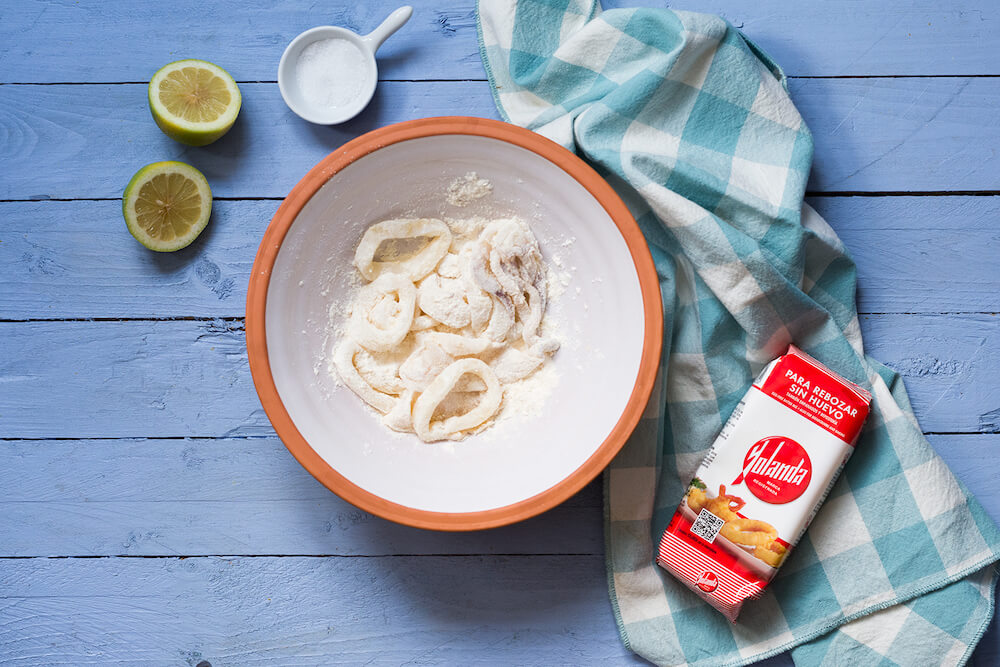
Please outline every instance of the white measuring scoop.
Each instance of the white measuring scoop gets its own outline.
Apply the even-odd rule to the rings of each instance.
[[[385,40],[403,26],[412,15],[412,6],[403,6],[391,13],[377,28],[363,37],[343,27],[321,26],[310,29],[298,35],[286,48],[280,60],[278,70],[278,83],[281,94],[288,107],[301,118],[317,124],[330,125],[345,122],[360,113],[370,101],[377,86],[378,75],[375,53]]]

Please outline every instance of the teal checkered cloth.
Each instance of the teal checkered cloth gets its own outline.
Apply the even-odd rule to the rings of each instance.
[[[832,229],[803,200],[813,152],[812,136],[789,98],[783,71],[747,38],[719,17],[668,10],[624,9],[602,13],[596,0],[488,0],[479,4],[479,29],[483,59],[501,115],[569,147],[600,171],[628,204],[648,242],[659,272],[666,326],[659,381],[643,420],[605,476],[607,562],[611,599],[625,645],[661,665],[742,665],[791,649],[793,660],[807,664],[960,664],[967,659],[993,614],[994,563],[1000,556],[1000,532],[923,438],[898,375],[864,354],[855,304],[855,267]],[[699,462],[758,371],[791,342],[874,394],[873,411],[854,455],[827,502],[762,599],[747,603],[735,626],[654,564],[654,549]]]

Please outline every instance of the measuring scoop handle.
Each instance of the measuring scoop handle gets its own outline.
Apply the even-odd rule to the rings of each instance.
[[[373,52],[377,51],[384,41],[403,26],[411,17],[413,10],[412,6],[405,5],[399,8],[393,12],[376,28],[366,35],[362,36],[362,40],[368,44]]]

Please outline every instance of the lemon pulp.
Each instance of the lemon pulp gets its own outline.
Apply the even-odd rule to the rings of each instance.
[[[165,134],[182,143],[199,146],[213,142],[225,134],[233,125],[241,107],[241,94],[234,80],[225,70],[209,62],[198,60],[184,60],[168,64],[159,70],[150,81],[148,95],[151,112],[157,124]]]
[[[201,232],[207,224],[211,211],[211,192],[204,176],[192,166],[178,162],[162,162],[148,165],[135,174],[126,189],[123,199],[123,213],[129,230],[138,241],[151,250],[166,252],[180,249],[190,244]]]

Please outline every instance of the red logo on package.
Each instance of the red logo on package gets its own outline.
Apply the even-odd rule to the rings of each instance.
[[[790,502],[802,495],[809,485],[812,473],[812,465],[806,450],[797,442],[787,437],[777,436],[763,439],[751,446],[744,459],[742,473],[734,480],[733,485],[744,482],[753,495],[765,502],[772,504],[782,504]]]
[[[711,592],[717,588],[718,584],[718,580],[715,574],[710,571],[704,571],[695,583],[702,591]]]

